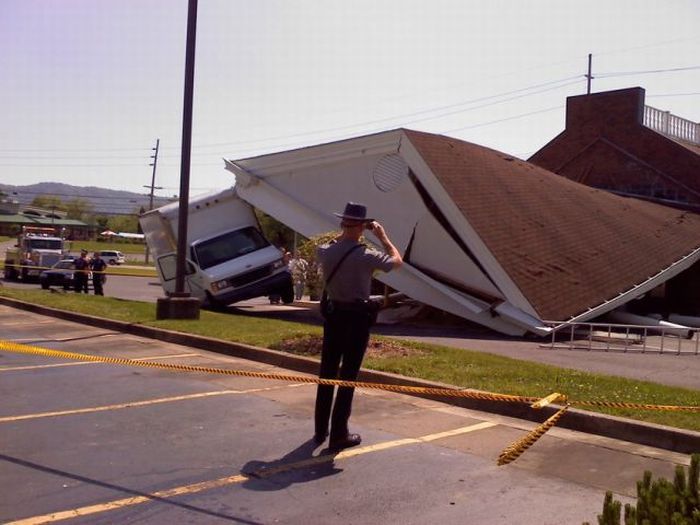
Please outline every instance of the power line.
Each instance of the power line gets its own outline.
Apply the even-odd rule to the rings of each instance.
[[[700,69],[700,65],[698,66],[680,67],[676,68],[662,69],[653,70],[633,71],[622,72],[600,73],[596,73],[596,78],[607,78],[623,76],[627,76],[649,74],[672,72],[687,71],[692,70],[696,70]]]
[[[37,158],[43,160],[64,160],[68,159],[77,160],[106,160],[110,159],[117,160],[125,160],[141,158],[141,156],[70,156],[55,156],[42,157],[37,157],[33,156],[33,158]],[[0,155],[0,159],[24,159],[28,157],[25,155]],[[0,151],[6,151],[5,149]]]
[[[700,92],[691,92],[689,93],[683,93],[665,94],[647,95],[647,98],[653,98],[670,97],[691,96],[695,96],[700,95]]]
[[[490,103],[429,116],[419,119],[410,120],[403,123],[411,123],[420,122],[491,106],[568,86],[579,81],[582,75],[569,77],[497,94],[428,109],[418,111],[350,125],[314,130],[296,134],[271,137],[263,139],[202,145],[198,147],[215,147],[232,146],[270,141],[280,139],[286,139],[336,131],[398,120],[473,104],[531,90],[537,88],[567,82],[560,85],[496,101]]]
[[[474,107],[463,110],[444,113],[440,115],[406,121],[390,127],[379,127],[370,129],[366,129],[357,133],[366,134],[384,131],[398,127],[403,127],[407,125],[413,124],[464,112],[470,111],[513,100],[529,95],[529,94],[512,97],[492,103]],[[269,150],[274,150],[299,145],[296,141],[291,143],[278,144],[267,148]],[[563,85],[538,91],[539,92],[549,91],[552,89],[556,89],[580,82],[580,79]],[[346,135],[338,136],[325,137],[325,140],[330,141],[339,139],[352,138]],[[245,153],[241,152],[231,156],[240,156]],[[249,149],[244,151],[254,152],[256,149]],[[582,78],[582,75],[577,75],[577,79]]]
[[[502,122],[519,119],[525,117],[548,112],[555,110],[563,109],[566,105],[560,105],[546,108],[505,118],[482,123],[477,124],[443,131],[442,133],[451,133],[490,125]]]
[[[394,127],[402,127],[406,125],[433,120],[461,113],[472,111],[515,100],[529,96],[563,88],[580,82],[582,75],[578,75],[570,78],[552,81],[502,94],[484,97],[470,101],[412,113],[367,122],[363,125],[394,121],[407,116],[415,116],[433,112],[439,109],[449,109],[501,97],[508,94],[521,93],[514,96],[471,107],[458,109],[451,111],[444,111],[439,114],[397,123]],[[84,164],[22,165],[0,164],[0,167],[8,166],[19,167],[61,168],[66,167],[78,168],[113,167],[129,167],[125,164],[112,165]],[[346,129],[356,128],[362,124],[356,124],[284,136],[279,138],[290,138]],[[297,142],[287,143],[270,146],[266,149],[278,149],[297,144]],[[200,167],[209,166],[216,166],[221,164],[217,163],[195,163],[191,165]],[[543,87],[550,86],[540,90],[523,93],[536,87]],[[253,143],[261,141],[244,141],[239,144]],[[368,132],[388,129],[383,127]],[[165,166],[174,166],[166,163]],[[363,133],[368,133],[367,129]]]
[[[147,166],[147,163],[139,164],[21,164],[11,163],[7,164],[3,163],[0,166],[5,167],[37,167],[46,168],[59,167],[63,168],[67,167],[74,168],[87,168],[108,167],[112,168],[131,167],[143,167]],[[53,160],[49,158],[41,159],[33,158],[27,160]]]
[[[143,151],[146,156],[150,150],[150,148],[146,148],[140,147],[142,148],[57,148],[53,149],[43,148],[26,148],[4,149],[0,149],[0,151],[7,152],[25,152],[48,151],[46,152],[55,151],[59,152],[72,151],[80,152],[99,151]]]
[[[453,114],[490,106],[560,88],[565,87],[575,82],[570,81],[580,79],[582,75],[576,75],[487,96],[417,111],[369,121],[293,134],[281,135],[264,138],[242,141],[202,144],[195,146],[199,148],[220,147],[228,147],[247,144],[255,144],[259,143],[338,131],[414,117],[442,111],[496,99],[520,93],[520,95],[473,107],[428,117],[418,120],[408,121],[411,123],[439,118]],[[0,152],[10,152],[23,151],[27,152],[40,151],[143,151],[143,148],[125,148],[121,149],[107,148],[108,149],[83,150],[61,149],[63,150],[33,149],[18,150],[14,149],[0,149]],[[61,167],[104,167],[108,165],[61,165]],[[126,167],[142,166],[141,164],[121,164],[113,166]],[[523,93],[547,86],[553,86],[546,89]],[[172,146],[162,149],[177,149],[177,146]],[[3,164],[2,166],[19,167],[11,164]],[[54,160],[60,157],[50,157],[45,160]],[[174,158],[174,155],[164,155],[164,157]],[[111,157],[85,157],[89,158],[113,158]],[[203,152],[197,155],[206,155],[209,153]],[[66,157],[70,159],[80,158],[82,157]]]
[[[50,192],[50,194],[45,191],[18,190],[20,191],[14,191],[20,195],[32,195],[51,196],[81,198],[106,199],[115,200],[127,200],[141,198],[148,199],[148,194],[133,194],[136,196],[110,196],[94,194],[83,194],[61,193]],[[9,187],[2,191],[13,191],[11,187]],[[114,192],[118,190],[110,190]]]

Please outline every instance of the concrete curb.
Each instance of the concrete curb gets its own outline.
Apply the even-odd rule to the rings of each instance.
[[[219,353],[263,363],[307,374],[318,374],[318,360],[249,345],[118,321],[65,311],[0,296],[0,304],[66,320]],[[570,409],[556,424],[560,427],[686,454],[700,452],[700,432],[680,429],[575,409]],[[469,409],[493,413],[540,423],[556,412],[558,408],[553,405],[536,411],[521,403],[507,403],[477,399],[422,395],[422,397]],[[454,386],[425,380],[416,379],[389,373],[362,369],[359,380],[370,382],[426,387],[455,388]]]

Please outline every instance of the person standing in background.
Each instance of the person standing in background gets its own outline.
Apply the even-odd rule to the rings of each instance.
[[[104,295],[103,290],[103,286],[106,281],[106,276],[105,272],[108,264],[101,258],[100,253],[95,251],[92,259],[90,262],[90,268],[92,272],[93,286],[95,295]]]
[[[87,258],[87,250],[82,250],[79,258],[75,259],[74,264],[75,268],[74,277],[74,289],[76,293],[89,293],[88,288],[88,274],[90,261]]]
[[[289,267],[294,287],[295,299],[297,301],[301,300],[304,293],[308,268],[308,262],[298,254],[289,261]]]

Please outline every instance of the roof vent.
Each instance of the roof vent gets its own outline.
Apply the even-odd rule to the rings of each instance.
[[[400,184],[408,175],[409,167],[400,155],[396,154],[390,154],[381,158],[375,167],[373,174],[373,179],[376,187],[383,192],[389,192],[397,188]]]

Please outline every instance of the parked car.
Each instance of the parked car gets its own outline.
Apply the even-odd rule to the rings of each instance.
[[[125,263],[125,258],[122,252],[113,250],[104,250],[99,252],[101,258],[105,260],[108,264],[115,265],[119,265]]]
[[[74,258],[63,259],[54,264],[51,269],[42,271],[39,278],[42,289],[48,289],[52,286],[61,286],[66,290],[73,288],[74,284],[74,277],[75,267]]]

